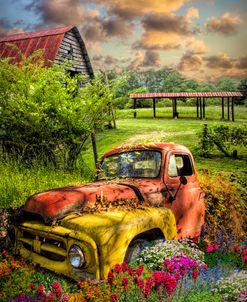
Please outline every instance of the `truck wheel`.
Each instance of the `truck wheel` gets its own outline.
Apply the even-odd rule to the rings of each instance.
[[[137,258],[138,258],[140,254],[144,247],[148,245],[150,243],[147,240],[143,239],[139,239],[135,240],[131,243],[130,244],[127,251],[125,256],[125,260],[124,260],[127,264],[133,261]]]

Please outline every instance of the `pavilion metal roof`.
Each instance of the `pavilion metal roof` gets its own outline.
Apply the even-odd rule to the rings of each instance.
[[[196,97],[207,97],[205,98],[212,97],[237,97],[244,96],[239,92],[178,92],[174,93],[168,92],[163,92],[161,93],[142,93],[130,94],[129,98],[130,97],[132,99],[137,99],[156,98],[178,98],[182,97],[184,98],[189,97],[187,98]]]

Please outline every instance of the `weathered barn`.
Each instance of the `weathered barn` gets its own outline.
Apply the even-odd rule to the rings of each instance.
[[[35,32],[30,32],[0,37],[0,58],[11,58],[11,63],[15,63],[20,60],[20,56],[18,52],[21,51],[27,57],[31,55],[35,51],[39,49],[44,49],[43,58],[46,66],[50,66],[56,63],[61,64],[67,59],[72,62],[72,67],[70,67],[71,74],[80,73],[91,78],[93,75],[93,71],[86,48],[78,29],[74,26],[66,26],[58,28],[37,31]],[[11,45],[18,46],[13,48]]]

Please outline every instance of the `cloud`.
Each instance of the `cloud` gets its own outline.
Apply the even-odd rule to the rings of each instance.
[[[207,32],[214,32],[219,33],[225,35],[231,35],[237,32],[238,28],[238,27],[242,22],[242,21],[239,15],[233,14],[229,12],[227,12],[220,18],[218,18],[212,17],[205,25]]]
[[[102,26],[105,32],[106,36],[111,36],[109,37],[117,36],[126,37],[132,33],[133,31],[133,24],[130,23],[120,19],[121,18],[112,17],[114,18],[105,18],[102,22]]]
[[[199,32],[198,28],[194,27],[191,20],[194,18],[199,16],[199,12],[196,8],[191,8],[186,12],[185,16],[178,16],[173,13],[151,13],[144,15],[141,20],[141,24],[143,31],[142,37],[131,46],[135,49],[158,50],[167,50],[180,48],[186,39]]]
[[[42,17],[42,22],[39,26],[43,26],[47,24],[56,24],[77,25],[83,22],[84,12],[84,6],[80,0],[32,0],[29,4],[25,6],[26,10],[31,10]]]
[[[21,24],[20,20],[19,22],[15,22],[14,27],[13,28],[11,24],[6,18],[2,18],[1,20],[0,18],[0,36],[4,36],[14,34],[25,32],[23,28],[18,26],[19,24],[19,23]]]
[[[247,55],[246,55],[242,57],[237,60],[236,65],[235,63],[236,68],[241,69],[247,69]]]
[[[187,0],[151,0],[153,1],[147,0],[135,1],[117,0],[119,1],[113,0],[96,0],[87,2],[92,2],[100,4],[106,7],[110,15],[115,15],[119,16],[124,19],[130,20],[138,17],[142,17],[143,15],[148,13],[171,12],[175,11],[182,7]]]
[[[147,50],[144,57],[142,64],[143,67],[160,67],[161,64],[160,61],[159,53],[155,51],[149,50]]]
[[[228,69],[233,67],[234,65],[234,59],[230,58],[227,54],[223,53],[218,53],[220,54],[209,56],[204,58],[207,67],[213,69]]]
[[[182,56],[178,65],[178,69],[181,71],[194,71],[199,69],[203,63],[204,61],[204,55],[206,52],[206,47],[203,41],[201,40],[196,40],[195,38],[191,38],[186,42],[186,47],[188,47],[188,49]]]

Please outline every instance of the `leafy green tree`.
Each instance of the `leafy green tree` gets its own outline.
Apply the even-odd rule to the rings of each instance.
[[[232,79],[234,78],[228,77],[225,77],[221,78],[218,82],[216,88],[217,86],[217,91],[236,91],[237,89],[237,85],[236,80]]]
[[[245,100],[246,102],[247,96],[247,77],[243,79],[242,79],[239,84],[238,86],[238,90],[243,94],[243,97],[242,97],[235,102],[238,104],[244,104]]]
[[[112,87],[108,86],[102,81],[102,77],[97,75],[91,82],[87,82],[81,75],[71,77],[68,70],[68,66],[59,66],[55,65],[48,68],[44,66],[41,52],[37,52],[26,59],[21,53],[22,58],[21,62],[17,64],[11,64],[6,59],[0,61],[0,142],[4,152],[17,156],[29,163],[38,159],[46,163],[61,164],[65,167],[74,167],[77,159],[87,139],[95,130],[95,128],[101,128],[105,125],[109,118],[107,109],[111,100],[114,95]],[[83,88],[78,88],[83,84]]]

